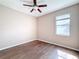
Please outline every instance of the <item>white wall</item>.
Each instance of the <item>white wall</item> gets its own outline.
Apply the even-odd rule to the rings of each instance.
[[[79,28],[78,30],[79,26],[79,11],[78,7],[79,9],[79,4],[77,5],[75,5],[71,7],[56,11],[46,15],[42,16],[38,18],[38,39],[44,41],[54,44],[60,45],[63,46],[70,48],[79,50],[79,34],[78,36],[79,32]],[[71,14],[71,36],[68,37],[56,35],[56,31],[55,28],[56,30],[55,21],[55,16],[66,14],[69,13]]]
[[[1,4],[0,6],[0,50],[3,49],[17,45],[30,41],[33,41],[31,40],[36,39],[36,19],[34,17],[28,16],[27,15],[17,11],[11,9],[3,6]]]
[[[79,25],[79,17],[78,19],[78,25]],[[78,32],[78,39],[79,37],[79,31]],[[78,18],[79,16],[79,12],[78,13]],[[78,26],[78,30],[79,30],[79,26]],[[79,10],[79,6],[78,9]],[[79,43],[79,40],[78,41]],[[79,45],[79,44],[78,43],[78,45]],[[78,49],[79,49],[79,48],[78,47]]]
[[[25,14],[11,9],[3,6],[1,4],[0,7],[0,50],[3,49],[14,46],[24,43],[31,41],[37,38],[40,40],[48,42],[54,44],[63,45],[71,48],[78,49],[79,51],[79,41],[78,37],[79,39],[78,33],[79,35],[79,22],[78,24],[79,20],[78,21],[79,17],[79,5],[76,5],[72,7],[67,8],[54,12],[51,13],[41,17],[37,18],[37,19],[33,17],[29,16]],[[71,22],[71,36],[69,37],[59,36],[55,34],[55,16],[64,14],[66,13],[70,13],[71,15],[71,19],[72,17]]]

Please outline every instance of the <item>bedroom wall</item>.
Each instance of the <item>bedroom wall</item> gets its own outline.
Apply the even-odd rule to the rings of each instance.
[[[79,25],[79,18],[78,18],[78,25]],[[78,31],[78,38],[79,38],[79,31]],[[78,17],[79,17],[79,12],[78,12]],[[78,10],[79,10],[79,6],[78,6]],[[79,26],[78,26],[78,30],[79,30]],[[78,42],[79,42],[79,39],[78,39]],[[78,49],[79,49],[79,46],[78,46]],[[78,44],[79,45],[79,44]]]
[[[35,39],[36,39],[36,18],[32,17],[20,12],[14,10],[1,5],[0,6],[0,50],[11,47],[24,43],[31,41]]]
[[[79,50],[79,34],[78,36],[79,32],[79,29],[78,31],[79,27],[79,4],[66,8],[62,9],[51,13],[40,17],[38,17],[38,39],[40,40],[54,44],[55,44],[66,47],[76,50]],[[71,17],[71,28],[70,26],[71,31],[71,35],[68,37],[64,36],[56,35],[56,31],[55,28],[56,30],[55,23],[55,16],[66,14],[69,13],[70,13]]]

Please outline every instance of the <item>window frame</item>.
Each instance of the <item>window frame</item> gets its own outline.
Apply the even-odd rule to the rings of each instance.
[[[55,33],[56,31],[56,35],[65,36],[70,36],[71,34],[71,15],[69,14],[64,14],[62,15],[58,15],[58,16],[54,17],[56,18],[55,20],[55,22],[56,26],[55,24],[56,29]],[[68,28],[69,33],[68,31],[69,34],[61,34],[63,33],[58,34],[57,31],[57,26],[67,26],[65,25],[69,25],[69,30]],[[57,21],[67,20],[68,18],[69,20],[69,24],[62,24],[64,25],[60,24],[62,25],[57,25]],[[65,18],[62,17],[61,16],[64,16],[65,15],[69,15],[69,17],[63,17]],[[59,17],[60,16],[61,18],[62,19],[57,19],[57,17]]]

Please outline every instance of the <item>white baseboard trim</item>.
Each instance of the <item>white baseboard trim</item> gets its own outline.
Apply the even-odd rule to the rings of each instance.
[[[56,45],[63,47],[64,47],[77,51],[79,51],[79,49],[72,48],[67,46],[58,44],[57,43],[53,43],[43,40],[39,40],[39,39],[37,40],[45,42]],[[0,49],[0,51],[11,48],[19,45],[23,44],[36,40],[35,38],[34,40],[30,40],[25,42],[14,45],[6,47]]]
[[[11,48],[19,45],[24,44],[35,40],[28,40],[28,41],[21,43],[14,45],[6,47],[0,49],[0,51]]]
[[[55,43],[53,43],[43,40],[38,40],[41,41],[45,42],[56,45],[63,47],[70,49],[77,51],[79,51],[79,49],[74,48],[67,46]]]

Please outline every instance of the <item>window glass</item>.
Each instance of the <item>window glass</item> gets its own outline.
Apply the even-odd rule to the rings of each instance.
[[[70,34],[70,15],[68,14],[60,16],[58,16],[56,18],[56,34],[58,35],[62,35],[69,36]]]

